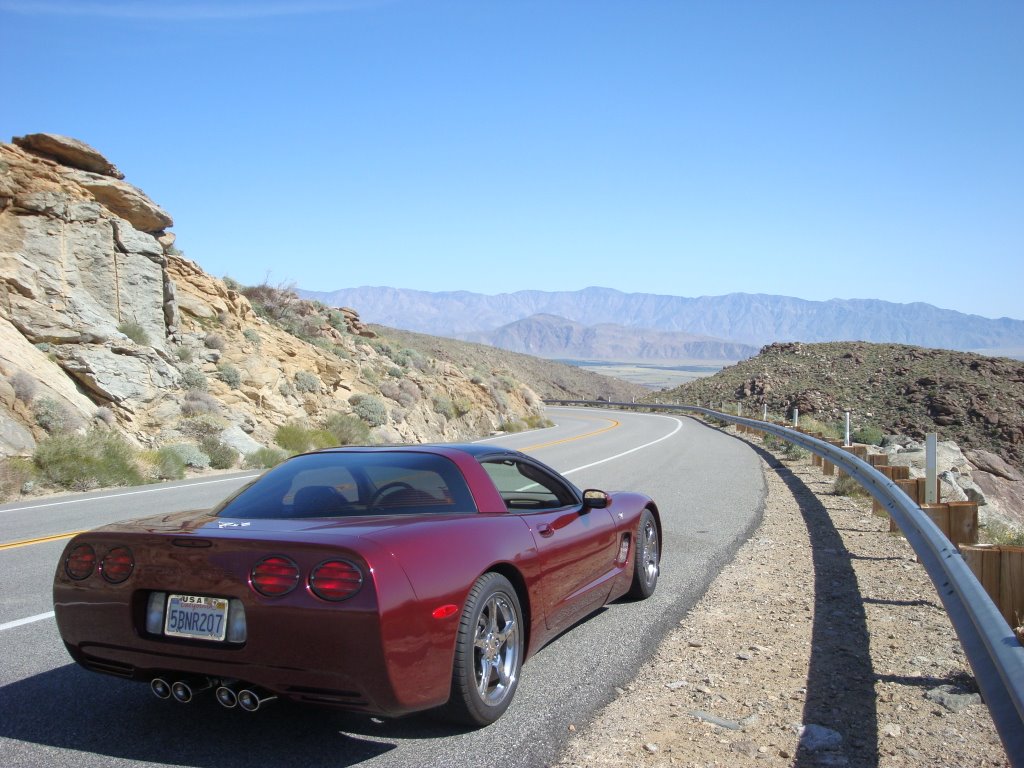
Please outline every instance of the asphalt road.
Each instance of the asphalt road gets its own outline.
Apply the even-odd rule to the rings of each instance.
[[[756,455],[743,443],[689,418],[598,410],[550,408],[557,427],[498,438],[503,444],[528,452],[562,472],[581,488],[634,489],[649,493],[659,505],[665,529],[661,578],[655,596],[641,603],[619,602],[596,613],[545,647],[524,666],[515,701],[502,720],[480,731],[455,730],[424,715],[389,721],[328,710],[279,703],[255,714],[224,710],[208,696],[186,706],[158,700],[144,686],[85,671],[69,661],[51,616],[50,584],[66,538],[11,547],[4,544],[59,535],[131,516],[210,506],[253,475],[241,473],[204,480],[46,499],[35,504],[0,505],[0,760],[2,766],[98,766],[179,765],[197,768],[250,768],[254,763],[272,766],[542,766],[553,761],[570,735],[568,725],[581,725],[631,679],[667,630],[676,624],[759,521],[765,489]]]

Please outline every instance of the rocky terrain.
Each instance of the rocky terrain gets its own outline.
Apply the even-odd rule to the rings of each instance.
[[[861,342],[836,342],[819,344],[772,344],[762,349],[760,354],[710,376],[652,396],[648,399],[732,408],[741,403],[744,415],[760,418],[766,404],[770,416],[791,419],[794,409],[819,421],[838,423],[850,409],[853,428],[874,427],[881,434],[899,434],[920,440],[929,432],[937,432],[940,440],[958,443],[971,466],[975,483],[987,494],[1000,498],[1019,523],[1024,521],[1024,427],[1024,361],[937,349]]]
[[[398,288],[362,286],[326,292],[300,291],[304,295],[330,304],[358,306],[366,320],[434,335],[453,336],[493,329],[536,314],[554,315],[587,326],[612,323],[631,328],[681,332],[758,346],[779,341],[817,342],[850,339],[975,351],[1001,349],[1000,354],[1015,356],[1024,353],[1024,319],[991,319],[940,308],[922,303],[903,304],[867,299],[835,299],[828,301],[810,301],[792,297],[736,293],[720,296],[685,297],[642,293],[627,293],[603,286],[572,291],[527,290],[490,296],[466,291],[432,292]]]
[[[888,520],[872,516],[870,502],[832,494],[834,482],[806,459],[792,462],[763,451],[768,490],[762,524],[697,604],[663,642],[632,683],[609,693],[610,702],[588,726],[564,725],[574,736],[556,765],[593,768],[752,766],[956,766],[973,768],[1010,765],[955,634],[934,588],[905,539],[888,534]],[[672,568],[671,553],[666,552],[663,567]]]
[[[504,370],[518,380],[528,382],[533,390],[544,399],[560,399],[605,400],[625,403],[650,393],[648,388],[622,380],[555,361],[496,348],[490,345],[422,334],[373,324],[368,324],[369,329],[421,354],[452,363],[464,370],[473,371]]]
[[[255,290],[256,307],[243,287],[211,277],[176,248],[171,217],[93,148],[67,137],[33,133],[0,148],[0,457],[30,456],[49,435],[93,427],[116,430],[136,446],[149,449],[189,440],[198,419],[241,456],[273,443],[277,428],[297,422],[315,429],[333,414],[357,414],[375,441],[455,440],[480,436],[513,421],[539,418],[544,404],[528,386],[494,365],[470,373],[457,365],[401,346],[365,329],[354,310],[336,311],[301,300],[289,291]]]

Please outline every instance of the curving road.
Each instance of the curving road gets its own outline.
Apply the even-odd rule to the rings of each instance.
[[[747,445],[689,418],[588,409],[549,408],[557,427],[494,439],[531,454],[569,476],[579,487],[643,490],[658,502],[665,529],[661,580],[655,596],[641,603],[620,603],[604,609],[555,640],[525,665],[514,705],[498,723],[479,731],[458,731],[422,715],[389,722],[335,711],[282,704],[254,715],[223,709],[209,697],[187,706],[158,701],[144,686],[90,673],[70,663],[49,612],[52,574],[66,539],[52,537],[126,517],[209,506],[253,475],[249,473],[151,487],[51,498],[39,503],[0,506],[0,755],[4,766],[98,766],[181,765],[202,768],[249,768],[254,762],[275,766],[538,766],[553,762],[569,735],[569,724],[581,725],[631,677],[668,629],[677,623],[760,519],[765,487],[757,457]]]

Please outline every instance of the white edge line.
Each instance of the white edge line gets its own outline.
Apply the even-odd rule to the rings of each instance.
[[[151,493],[175,489],[246,479],[260,474],[254,473],[250,475],[237,475],[227,478],[220,478],[173,486],[162,485],[155,487],[97,496],[69,499],[64,498],[60,500],[0,510],[0,514],[37,509],[53,506],[114,498]]]
[[[676,428],[671,432],[655,440],[615,455],[607,457],[585,465],[561,472],[562,475],[566,475],[596,466],[628,455],[661,442],[675,435],[682,427],[682,421],[674,417],[664,417],[676,422]]]
[[[0,624],[0,631],[6,630],[27,624],[51,618],[55,615],[53,611],[33,616]]]

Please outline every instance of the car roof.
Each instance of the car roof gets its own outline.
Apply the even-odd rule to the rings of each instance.
[[[526,456],[518,451],[485,443],[426,443],[424,444],[404,444],[361,446],[342,446],[323,449],[323,452],[416,452],[443,455],[456,451],[478,458],[485,456],[505,456],[522,458]]]

